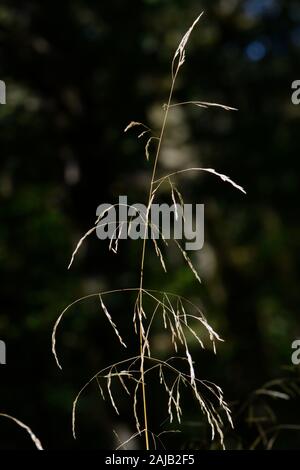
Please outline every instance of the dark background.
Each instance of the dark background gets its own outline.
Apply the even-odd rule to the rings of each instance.
[[[188,166],[208,166],[228,175],[247,189],[247,197],[211,175],[198,174],[192,179],[180,179],[180,187],[188,202],[205,203],[205,249],[191,256],[204,282],[199,286],[180,258],[169,254],[170,270],[165,276],[152,250],[146,264],[145,285],[173,291],[195,299],[225,341],[219,345],[217,357],[192,346],[198,374],[221,385],[235,417],[235,431],[225,430],[227,448],[265,448],[273,434],[279,431],[274,448],[300,448],[300,419],[298,389],[299,367],[291,367],[291,342],[300,336],[299,311],[299,136],[300,108],[291,103],[291,83],[300,77],[300,5],[298,1],[254,0],[185,1],[167,0],[94,1],[88,0],[6,2],[0,5],[0,79],[7,83],[7,105],[0,105],[0,196],[1,200],[0,249],[0,338],[7,343],[7,365],[0,366],[0,411],[13,415],[30,425],[47,449],[88,449],[113,448],[116,444],[113,428],[124,438],[134,431],[131,403],[120,391],[120,417],[116,416],[109,402],[102,402],[95,384],[90,385],[79,404],[77,442],[71,436],[71,404],[80,387],[98,370],[124,356],[96,301],[87,301],[67,315],[58,332],[58,349],[64,370],[58,370],[51,352],[51,330],[62,308],[80,296],[100,291],[137,285],[141,244],[130,241],[122,242],[117,256],[93,235],[83,246],[70,272],[66,269],[74,246],[82,234],[93,225],[97,206],[103,202],[116,203],[119,195],[128,195],[130,202],[145,202],[150,166],[144,159],[143,141],[136,140],[136,132],[122,134],[130,120],[148,122],[156,129],[161,125],[162,109],[170,84],[170,62],[182,35],[202,9],[206,11],[189,42],[186,61],[178,80],[174,99],[181,101],[197,99],[221,102],[239,108],[237,113],[186,107],[172,111],[167,139],[161,155],[161,172]],[[163,436],[166,447],[213,448],[205,420],[191,400],[186,400],[181,434]],[[132,334],[132,297],[116,296],[108,301],[111,313],[135,355],[139,339]],[[0,422],[0,449],[33,448],[25,432],[3,418]],[[159,432],[176,428],[166,424],[167,415],[159,384],[153,381],[150,393],[151,427]],[[255,393],[271,380],[278,380],[274,389],[289,394],[290,400]],[[172,353],[168,342],[159,332],[155,333],[156,354]]]

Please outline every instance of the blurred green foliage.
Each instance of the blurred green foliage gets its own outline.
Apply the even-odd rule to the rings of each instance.
[[[75,242],[94,222],[97,205],[104,202],[115,202],[120,194],[127,194],[132,202],[145,201],[149,167],[144,158],[143,143],[122,131],[130,120],[145,121],[158,128],[170,81],[170,61],[182,34],[202,8],[206,12],[189,43],[187,60],[178,82],[175,99],[217,101],[240,108],[238,113],[186,108],[173,114],[162,162],[165,168],[182,167],[189,163],[211,167],[232,177],[247,189],[247,198],[208,174],[182,183],[181,190],[189,201],[205,203],[205,248],[193,258],[204,282],[200,288],[179,257],[170,251],[168,277],[163,273],[155,256],[149,253],[145,281],[148,287],[162,287],[192,297],[202,307],[210,321],[226,341],[219,346],[217,356],[194,348],[199,375],[222,385],[227,400],[242,406],[253,391],[271,379],[291,375],[284,367],[291,366],[291,342],[300,336],[299,309],[299,133],[300,108],[291,104],[291,82],[299,77],[300,41],[300,4],[292,0],[228,0],[204,1],[144,0],[98,2],[90,0],[45,1],[29,0],[25,2],[3,0],[0,7],[0,77],[7,85],[7,105],[0,105],[0,196],[1,200],[0,253],[1,296],[0,338],[7,343],[7,366],[0,366],[0,410],[14,415],[32,426],[46,448],[77,449],[106,448],[114,446],[113,428],[125,435],[133,429],[132,413],[125,396],[120,418],[100,398],[96,386],[91,386],[79,404],[78,441],[73,441],[71,433],[71,404],[77,392],[94,372],[123,356],[95,301],[86,302],[67,315],[58,334],[58,347],[64,370],[58,371],[51,353],[51,329],[61,309],[78,297],[101,290],[137,285],[140,245],[135,242],[121,243],[118,256],[108,252],[106,243],[92,238],[85,244],[70,273],[66,269]],[[166,437],[164,444],[210,448],[210,437],[202,416],[188,400],[181,435]],[[133,352],[138,346],[131,334],[132,298],[112,298],[108,305]],[[228,431],[228,447],[249,448],[261,432],[241,413],[234,433]],[[281,424],[300,424],[298,394],[291,401],[268,399]],[[0,422],[0,449],[31,448],[31,444],[13,424]],[[152,427],[163,431],[167,414],[160,407],[160,387],[154,382],[150,398]],[[283,430],[274,445],[280,448],[300,447],[300,432]],[[157,331],[155,339],[157,352],[168,353],[170,348],[166,339]],[[259,415],[263,404],[255,399],[251,413]]]

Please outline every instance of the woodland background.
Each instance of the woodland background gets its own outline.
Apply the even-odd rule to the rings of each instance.
[[[169,254],[170,272],[165,276],[154,253],[148,258],[145,282],[149,288],[162,287],[194,298],[225,341],[219,345],[218,354],[193,348],[199,375],[220,384],[234,411],[236,429],[226,431],[227,448],[250,448],[259,436],[263,437],[257,447],[264,448],[277,425],[300,425],[298,387],[299,367],[291,367],[291,342],[300,336],[299,307],[299,136],[300,108],[291,104],[291,82],[299,78],[300,50],[300,3],[292,0],[221,0],[211,1],[141,0],[100,2],[91,0],[33,1],[2,0],[0,8],[0,77],[7,84],[7,105],[0,105],[0,274],[1,278],[0,337],[7,345],[7,366],[0,366],[0,409],[29,424],[47,449],[91,449],[112,448],[115,444],[113,428],[124,438],[133,430],[132,409],[124,397],[119,418],[108,403],[103,403],[96,386],[91,386],[79,404],[78,439],[74,442],[71,432],[71,405],[80,387],[98,370],[121,357],[119,346],[96,301],[85,302],[66,317],[58,334],[58,347],[64,371],[59,371],[51,354],[51,330],[60,311],[75,298],[105,289],[132,286],[137,284],[140,247],[138,242],[121,242],[118,256],[108,251],[106,243],[92,237],[83,247],[70,272],[66,268],[76,241],[94,222],[97,205],[104,202],[116,202],[119,195],[126,194],[132,202],[144,202],[150,167],[144,158],[143,142],[122,132],[130,120],[144,121],[158,128],[170,81],[170,62],[181,36],[202,9],[206,13],[189,41],[187,59],[177,84],[176,100],[217,101],[239,108],[237,113],[186,107],[173,113],[162,157],[162,168],[169,169],[192,166],[208,166],[228,175],[247,189],[247,197],[210,175],[181,180],[181,190],[188,202],[205,203],[205,248],[192,256],[204,282],[199,286],[180,258]],[[212,448],[208,428],[191,400],[186,402],[182,433],[163,437],[166,447]],[[134,352],[137,338],[130,339],[132,307],[129,297],[116,297],[109,302],[110,310]],[[0,449],[32,448],[32,442],[13,423],[0,420]],[[160,407],[161,386],[153,384],[150,398],[152,428],[168,430],[166,411]],[[287,449],[300,447],[300,430],[282,428],[273,447]],[[290,401],[254,393],[270,380],[281,379],[275,390],[294,390]],[[155,336],[156,353],[165,353],[171,346],[159,331]]]

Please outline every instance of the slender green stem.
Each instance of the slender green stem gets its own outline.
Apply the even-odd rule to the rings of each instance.
[[[143,322],[142,318],[143,314],[143,290],[144,268],[146,248],[147,234],[149,218],[149,214],[153,192],[153,187],[155,179],[157,166],[159,158],[164,135],[166,127],[169,110],[173,94],[176,79],[178,71],[178,68],[172,80],[167,106],[165,108],[164,118],[159,139],[153,167],[149,191],[146,217],[141,259],[139,296],[139,315],[140,329],[139,333],[141,362],[140,369],[141,382],[143,406],[144,421],[145,439],[146,450],[150,450],[149,441],[148,416],[147,411],[147,404],[145,384],[144,375],[145,377],[144,364],[144,343]]]

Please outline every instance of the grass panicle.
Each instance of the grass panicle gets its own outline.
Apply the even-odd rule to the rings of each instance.
[[[184,205],[184,199],[178,188],[178,177],[187,172],[201,172],[213,174],[238,190],[245,193],[244,189],[227,176],[211,168],[186,168],[157,178],[157,170],[169,114],[174,107],[192,104],[201,108],[216,107],[226,111],[235,111],[235,108],[216,103],[209,103],[205,101],[189,101],[178,103],[172,103],[177,76],[186,59],[186,48],[192,32],[201,19],[201,13],[182,38],[174,54],[171,66],[171,81],[168,101],[163,107],[163,117],[159,137],[153,135],[149,126],[137,121],[131,121],[124,131],[138,129],[138,138],[151,135],[147,140],[145,147],[145,157],[152,166],[151,177],[148,190],[147,214],[140,214],[143,222],[144,232],[142,243],[139,286],[107,291],[89,295],[76,300],[65,308],[55,323],[52,336],[52,349],[57,365],[61,368],[56,345],[57,330],[65,314],[78,303],[90,298],[98,298],[103,312],[121,345],[127,346],[107,307],[110,299],[104,300],[111,295],[122,294],[135,295],[132,312],[133,332],[138,338],[138,354],[122,361],[112,364],[97,372],[86,382],[77,395],[73,403],[72,424],[74,439],[76,435],[76,412],[79,399],[90,384],[96,382],[102,398],[109,402],[116,413],[120,413],[117,401],[112,390],[114,381],[119,382],[123,391],[132,401],[132,407],[136,430],[126,442],[121,442],[118,448],[125,448],[133,439],[144,438],[146,450],[162,445],[161,435],[150,429],[148,412],[149,391],[154,372],[166,395],[167,401],[166,413],[171,424],[176,420],[180,425],[183,418],[182,396],[183,390],[190,390],[195,400],[210,426],[212,440],[217,436],[224,447],[223,427],[225,418],[227,424],[233,426],[230,410],[223,396],[222,389],[214,383],[198,378],[196,365],[194,361],[190,344],[191,337],[202,350],[210,345],[216,353],[216,343],[222,340],[209,323],[197,305],[190,300],[175,293],[146,289],[144,281],[144,274],[145,259],[148,255],[146,234],[149,228],[159,231],[159,227],[153,227],[149,219],[151,205],[158,196],[159,190],[165,181],[169,184],[171,198],[176,209],[175,218],[179,216],[178,212]],[[161,327],[169,337],[174,350],[174,356],[162,360],[153,356],[153,324],[159,318],[161,322]],[[105,213],[99,215],[93,227],[87,231],[79,241],[72,255],[69,266],[71,266],[82,244],[96,229]],[[202,282],[190,258],[180,244],[174,239],[175,244],[198,282]],[[162,250],[157,241],[153,239],[154,251],[160,262],[163,270],[167,272],[166,262]],[[118,249],[118,241],[123,228],[119,226],[116,230],[114,236],[109,245],[109,249],[116,253]],[[164,248],[167,248],[167,242],[163,238]]]

